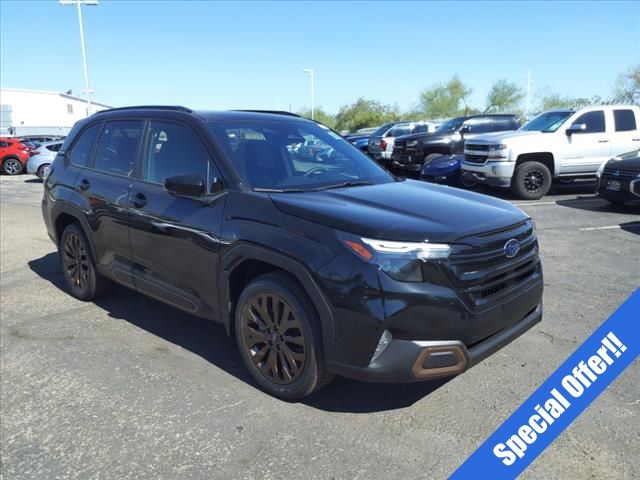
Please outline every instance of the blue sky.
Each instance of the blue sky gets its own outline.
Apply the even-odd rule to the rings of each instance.
[[[309,105],[309,79],[301,69],[314,68],[316,77],[316,104],[331,112],[361,96],[409,108],[423,88],[457,74],[474,89],[471,105],[482,106],[492,82],[502,77],[525,86],[527,69],[532,69],[534,99],[550,91],[578,96],[609,95],[614,77],[633,64],[640,63],[640,2],[374,2],[219,2],[102,0],[98,7],[83,7],[90,78],[95,100],[116,106],[153,103],[176,104],[209,109],[252,108],[297,109]],[[57,1],[1,1],[0,6],[0,85],[6,87],[79,92],[84,88],[76,7],[60,6]]]

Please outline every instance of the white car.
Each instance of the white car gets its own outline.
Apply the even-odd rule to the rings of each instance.
[[[36,151],[36,153],[27,160],[27,173],[35,175],[44,180],[47,171],[65,140],[57,140],[40,144]]]
[[[388,164],[390,160],[393,150],[395,138],[416,133],[429,133],[434,132],[439,124],[433,122],[420,121],[416,122],[395,122],[386,124],[387,129],[381,127],[375,132],[373,137],[368,142],[368,152],[371,157],[384,164]]]
[[[596,106],[573,110],[556,110],[542,113],[516,131],[480,135],[465,142],[465,158],[462,164],[462,173],[467,179],[495,187],[510,187],[518,198],[530,200],[542,198],[549,190],[553,181],[569,181],[576,178],[593,177],[601,164],[613,156],[636,149],[640,144],[640,108],[636,106],[621,106]]]

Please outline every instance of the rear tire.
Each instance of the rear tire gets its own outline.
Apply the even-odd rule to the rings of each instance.
[[[11,176],[16,175],[20,175],[23,171],[24,168],[21,162],[16,158],[9,158],[3,161],[3,169],[6,174]]]
[[[321,343],[320,320],[313,304],[304,289],[293,279],[282,273],[270,273],[259,277],[251,282],[244,290],[237,302],[235,317],[235,331],[238,347],[245,366],[262,389],[274,396],[287,400],[295,400],[303,398],[327,385],[333,377],[326,370]]]
[[[519,199],[528,200],[537,200],[545,196],[550,189],[552,181],[552,177],[548,168],[543,163],[532,161],[527,161],[517,166],[513,176],[511,188],[513,192]]]
[[[60,239],[59,247],[59,255],[64,277],[70,292],[75,298],[85,301],[90,301],[103,295],[107,292],[111,284],[110,280],[104,277],[97,272],[94,259],[91,252],[89,243],[81,227],[75,222],[66,227]]]
[[[36,175],[40,180],[44,180],[44,175],[45,169],[49,167],[51,165],[49,164],[42,164],[38,169],[36,173]]]

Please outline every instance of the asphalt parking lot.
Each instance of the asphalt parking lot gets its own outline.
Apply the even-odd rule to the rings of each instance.
[[[450,381],[404,385],[372,385],[339,378],[316,395],[300,403],[286,403],[258,391],[242,365],[233,340],[227,337],[222,328],[121,288],[97,303],[81,303],[65,293],[55,250],[44,229],[40,211],[42,184],[29,176],[0,177],[1,255],[0,395],[1,423],[0,428],[1,478],[12,479],[126,479],[311,478],[334,479],[445,478],[455,470],[570,353],[640,285],[640,209],[613,207],[592,195],[593,186],[568,185],[537,202],[512,201],[536,220],[545,274],[544,320],[522,337],[466,373]],[[521,476],[530,479],[640,479],[640,364],[637,360]]]

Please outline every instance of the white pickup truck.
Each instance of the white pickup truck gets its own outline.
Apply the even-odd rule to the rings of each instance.
[[[510,187],[518,198],[530,200],[542,198],[549,190],[553,181],[569,181],[575,178],[594,176],[603,162],[616,155],[636,149],[640,146],[640,108],[636,106],[595,106],[576,110],[556,110],[542,113],[516,131],[494,133],[476,136],[465,143],[465,158],[462,164],[462,173],[466,179],[496,187]]]

